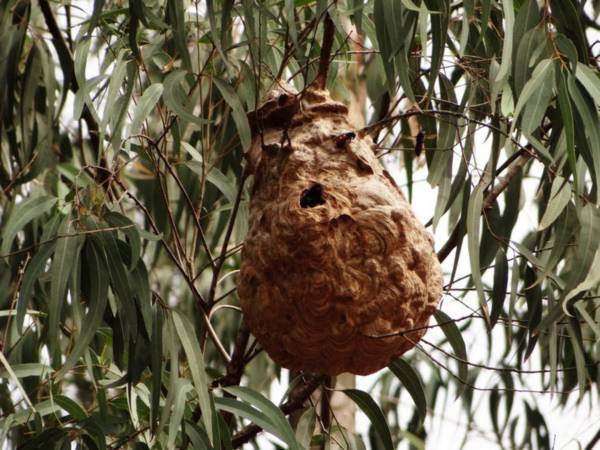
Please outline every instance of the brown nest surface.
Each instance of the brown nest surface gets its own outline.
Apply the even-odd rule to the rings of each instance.
[[[414,346],[423,334],[442,294],[442,275],[431,237],[415,217],[409,204],[375,155],[371,138],[360,134],[348,120],[346,106],[331,99],[328,91],[311,86],[301,94],[281,82],[269,95],[266,101],[249,118],[254,130],[254,142],[248,154],[249,168],[254,177],[250,210],[250,228],[243,249],[239,293],[245,321],[260,343],[276,363],[287,368],[331,375],[347,372],[364,375],[378,370]]]

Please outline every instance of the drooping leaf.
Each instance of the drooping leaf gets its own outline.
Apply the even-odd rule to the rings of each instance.
[[[401,382],[403,387],[406,389],[412,398],[417,408],[421,423],[423,423],[426,417],[427,411],[427,404],[422,381],[419,375],[411,366],[408,362],[401,358],[398,358],[391,362],[388,367]]]
[[[175,70],[168,75],[164,81],[164,90],[163,97],[166,105],[176,114],[183,119],[193,124],[199,128],[202,125],[210,123],[210,121],[197,116],[193,114],[193,108],[191,107],[189,99],[181,84],[185,79],[187,75],[187,72],[182,70]]]
[[[243,150],[246,151],[250,148],[251,142],[251,135],[249,123],[242,103],[239,97],[230,85],[223,81],[217,78],[214,78],[214,82],[224,99],[230,107],[232,111],[232,115],[238,131]]]
[[[108,301],[108,291],[109,283],[107,266],[104,254],[101,249],[98,249],[92,240],[88,240],[85,247],[85,262],[86,268],[83,276],[87,278],[87,287],[88,291],[85,296],[88,301],[88,311],[83,322],[83,326],[75,340],[75,344],[63,365],[56,374],[57,379],[62,378],[79,360],[88,347],[101,324]]]
[[[204,361],[204,357],[198,344],[192,325],[185,317],[174,311],[172,317],[174,327],[178,335],[188,360],[189,368],[192,376],[194,387],[197,393],[202,413],[202,419],[210,439],[213,443],[212,412],[208,387],[208,381]]]
[[[350,397],[365,414],[368,418],[381,440],[385,450],[393,450],[393,444],[389,428],[384,415],[380,408],[368,393],[357,389],[344,389],[343,393]]]
[[[58,231],[58,240],[54,254],[51,270],[52,279],[50,296],[48,308],[48,332],[50,352],[52,356],[58,344],[58,333],[61,314],[66,298],[68,280],[78,253],[83,243],[83,235],[78,235],[73,225],[73,220],[68,214],[64,219]]]
[[[140,133],[141,126],[144,120],[146,120],[153,110],[161,97],[163,93],[163,84],[159,83],[155,83],[145,89],[145,90],[136,107],[130,129],[130,134],[135,135]]]
[[[569,184],[562,176],[557,176],[553,181],[549,199],[549,202],[540,222],[538,229],[543,230],[552,224],[560,215],[568,203],[571,197],[571,189]]]
[[[129,269],[132,270],[136,266],[141,255],[141,237],[137,225],[132,222],[129,218],[115,211],[109,211],[104,216],[110,226],[117,228],[120,231],[124,233],[128,240],[130,251],[130,258]]]
[[[259,393],[249,388],[241,386],[228,386],[224,390],[246,402],[261,411],[266,416],[276,429],[280,438],[289,445],[291,449],[300,449],[296,440],[295,435],[289,423],[279,408],[266,398]]]
[[[57,202],[56,198],[44,196],[30,198],[17,205],[12,212],[7,222],[2,227],[2,245],[0,249],[1,256],[5,256],[9,253],[14,240],[18,232],[22,230],[26,224],[48,212]]]
[[[480,247],[479,249],[481,212],[483,200],[483,188],[480,184],[473,192],[469,201],[467,217],[467,225],[468,247],[473,281],[477,290],[480,305],[485,315],[488,316],[487,307],[484,294],[483,285],[481,277],[480,256]]]
[[[218,410],[223,410],[238,415],[247,419],[258,425],[266,431],[276,436],[285,442],[287,432],[280,429],[267,414],[260,411],[256,408],[247,403],[229,398],[226,397],[222,398],[215,398],[215,405]]]
[[[461,333],[456,324],[449,316],[440,310],[439,310],[434,313],[435,319],[448,340],[456,356],[456,360],[458,367],[458,372],[459,388],[457,396],[459,396],[464,392],[468,378],[468,370],[466,346]]]

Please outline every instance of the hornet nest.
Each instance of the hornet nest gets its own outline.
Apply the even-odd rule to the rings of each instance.
[[[267,100],[248,117],[254,128],[254,141],[248,153],[249,169],[254,176],[250,208],[250,225],[242,253],[241,274],[238,290],[246,324],[275,362],[286,368],[330,375],[346,372],[363,375],[376,371],[413,347],[422,336],[442,294],[442,274],[430,236],[414,215],[411,208],[392,178],[382,167],[373,151],[371,138],[360,134],[348,121],[346,106],[331,99],[328,90],[312,85],[300,94],[291,86],[281,83],[269,93]]]

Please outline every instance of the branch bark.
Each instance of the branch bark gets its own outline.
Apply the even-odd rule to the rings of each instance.
[[[313,84],[320,89],[324,89],[326,86],[327,77],[330,63],[331,54],[335,32],[335,27],[328,11],[324,19],[324,29],[323,40],[321,48],[318,73]]]

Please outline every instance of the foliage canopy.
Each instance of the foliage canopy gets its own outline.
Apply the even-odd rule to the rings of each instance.
[[[326,443],[336,421],[322,420],[313,434],[315,417],[324,411],[305,402],[311,393],[328,380],[307,374],[287,374],[275,367],[242,325],[235,288],[240,251],[247,228],[249,187],[243,157],[252,137],[247,117],[276,78],[285,78],[301,90],[317,76],[325,16],[331,16],[336,29],[327,87],[367,118],[365,131],[373,134],[380,157],[405,183],[403,188],[415,205],[424,200],[420,174],[437,193],[429,212],[446,270],[444,300],[429,333],[416,349],[378,374],[372,394],[356,389],[344,391],[370,419],[370,434],[342,433],[344,447],[393,449],[401,441],[417,447],[426,441],[433,417],[458,397],[469,431],[490,422],[493,439],[504,448],[551,448],[545,413],[536,406],[535,393],[555,393],[561,405],[591,397],[598,390],[600,350],[600,212],[597,207],[600,172],[600,84],[596,41],[599,0],[341,0],[337,2],[297,0],[206,0],[95,0],[91,2],[7,0],[0,3],[0,223],[0,444],[9,448],[68,447],[74,442],[84,448],[237,448],[264,430],[267,438],[293,449]],[[269,393],[274,379],[288,389],[281,403]],[[400,398],[413,402],[408,414],[396,406]],[[483,419],[479,400],[483,399],[490,413]]]

